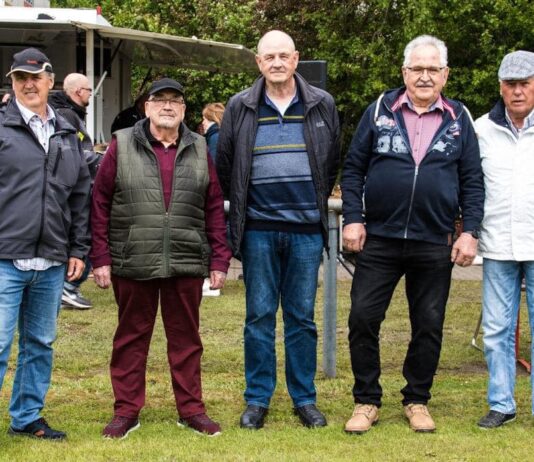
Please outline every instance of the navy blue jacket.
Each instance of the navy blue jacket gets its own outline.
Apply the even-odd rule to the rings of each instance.
[[[461,103],[443,97],[444,105],[452,109],[444,111],[443,120],[419,166],[415,166],[405,124],[400,109],[392,111],[392,106],[406,88],[400,88],[387,92],[367,108],[354,135],[346,158],[342,180],[343,212],[345,223],[365,223],[368,234],[385,237],[409,239],[441,244],[450,244],[456,218],[461,210],[465,232],[478,229],[483,218],[484,192],[483,178],[478,143],[469,114]]]

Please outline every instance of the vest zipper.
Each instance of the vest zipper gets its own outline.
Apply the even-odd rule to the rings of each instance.
[[[165,276],[168,277],[170,273],[170,247],[169,224],[169,214],[166,210],[164,217],[164,241],[163,245],[164,251],[163,250],[165,269]]]

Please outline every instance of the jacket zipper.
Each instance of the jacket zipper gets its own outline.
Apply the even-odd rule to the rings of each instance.
[[[404,239],[407,239],[408,228],[412,212],[415,193],[415,189],[419,170],[419,165],[416,165],[415,168],[413,181],[408,212],[404,234]],[[435,144],[436,140],[440,138],[451,125],[452,124],[448,123],[433,138],[429,145],[429,149]],[[410,152],[411,158],[413,161],[413,153],[409,142],[406,138],[403,130],[398,130]],[[400,126],[398,119],[396,115],[384,101],[384,105],[396,121],[397,125]],[[428,153],[428,149],[421,161],[420,165],[424,162]],[[461,111],[456,119],[453,119],[453,121],[458,120],[460,116],[463,111]]]
[[[410,201],[408,213],[405,230],[404,233],[404,238],[407,239],[408,227],[410,221],[413,205],[413,203],[415,192],[416,183],[419,169],[419,165],[416,165],[414,175],[412,186]]]

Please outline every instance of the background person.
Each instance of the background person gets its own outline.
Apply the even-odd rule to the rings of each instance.
[[[71,124],[76,129],[78,138],[81,140],[85,158],[88,165],[92,180],[94,180],[99,165],[102,159],[101,155],[95,152],[91,138],[87,131],[85,124],[86,108],[89,104],[92,90],[89,86],[89,81],[85,75],[77,73],[71,73],[66,76],[63,83],[63,91],[52,93],[49,98],[49,104]],[[91,270],[90,260],[86,258],[84,272],[78,280],[70,282],[66,279],[64,285],[62,297],[62,306],[76,309],[88,309],[92,307],[92,302],[83,296],[80,289],[82,283],[86,281]]]
[[[244,395],[247,406],[240,419],[241,428],[258,429],[263,427],[276,382],[275,330],[277,309],[281,302],[283,313],[287,387],[296,413],[306,427],[326,427],[326,419],[316,406],[315,380],[317,357],[317,333],[314,317],[318,272],[323,249],[328,244],[328,198],[335,182],[339,159],[339,122],[334,100],[330,94],[307,83],[296,71],[299,55],[290,36],[280,31],[270,31],[259,40],[256,61],[262,76],[249,88],[231,98],[228,103],[219,135],[217,155],[217,169],[223,190],[230,200],[229,219],[233,253],[241,256],[246,290],[246,315],[244,335],[246,389]]]
[[[217,151],[217,147],[219,132],[225,108],[224,104],[220,103],[209,103],[203,108],[202,113],[203,118],[202,121],[202,126],[207,143],[209,152],[214,162],[216,161]]]
[[[489,372],[488,395],[489,413],[480,419],[478,425],[483,428],[495,428],[514,420],[516,415],[516,404],[514,394],[516,372],[515,333],[521,297],[521,282],[524,275],[526,286],[527,302],[531,332],[534,333],[534,230],[534,184],[533,180],[534,164],[534,53],[526,51],[517,51],[504,56],[498,72],[501,98],[490,112],[475,121],[480,147],[486,194],[479,246],[479,251],[483,259],[483,316],[484,350]]]
[[[123,110],[119,112],[113,121],[111,127],[111,134],[118,130],[131,127],[137,122],[145,117],[145,104],[148,98],[148,93],[143,93],[138,96],[133,105],[128,107]]]
[[[406,294],[408,299],[411,337],[403,368],[406,385],[402,390],[404,411],[412,429],[419,432],[433,432],[435,424],[427,408],[434,376],[439,362],[446,305],[448,297],[453,263],[463,266],[470,266],[476,254],[478,231],[483,213],[484,190],[477,139],[467,111],[459,102],[445,98],[441,92],[448,78],[447,49],[443,41],[425,34],[413,40],[405,47],[402,71],[405,87],[385,92],[365,112],[353,137],[345,162],[342,181],[344,227],[343,242],[346,249],[357,253],[356,267],[351,290],[351,309],[349,319],[349,343],[354,380],[353,395],[356,404],[352,416],[345,425],[345,432],[364,433],[377,421],[382,398],[380,375],[379,332],[394,291],[401,277],[405,276]],[[460,207],[462,211],[464,231],[453,244],[454,221]]]
[[[56,337],[56,324],[65,274],[70,282],[80,277],[84,268],[83,260],[89,249],[88,227],[90,178],[80,142],[73,127],[47,104],[48,94],[55,84],[52,66],[47,56],[33,47],[14,54],[12,67],[7,76],[11,78],[14,96],[0,112],[0,191],[0,316],[0,389],[6,373],[9,355],[15,331],[18,324],[19,344],[17,363],[9,409],[11,422],[8,433],[13,436],[27,436],[45,439],[65,439],[66,433],[51,428],[41,414],[50,383],[53,358],[53,344]]]
[[[94,186],[91,222],[93,243],[91,252],[95,281],[99,287],[105,288],[112,284],[119,310],[110,368],[111,378],[115,399],[113,420],[102,430],[105,438],[123,438],[139,427],[139,414],[145,402],[145,378],[147,357],[159,302],[167,340],[167,348],[173,388],[180,425],[186,425],[199,432],[213,437],[221,432],[220,426],[207,416],[201,390],[201,365],[202,345],[199,333],[199,308],[202,296],[203,278],[209,275],[212,289],[220,289],[225,281],[231,254],[226,242],[226,230],[222,195],[214,166],[208,154],[204,138],[190,131],[183,122],[185,112],[184,89],[177,81],[165,78],[153,83],[148,92],[149,97],[144,106],[147,118],[136,123],[133,128],[116,131],[100,168]]]

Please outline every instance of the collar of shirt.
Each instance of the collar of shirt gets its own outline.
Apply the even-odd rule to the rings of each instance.
[[[39,115],[35,113],[21,104],[18,100],[14,99],[17,105],[26,124],[28,124],[32,118],[37,117],[40,119]],[[47,103],[47,122],[51,121],[54,125],[55,123],[56,117],[51,107]]]
[[[517,139],[524,132],[528,129],[534,126],[534,109],[525,117],[523,123],[523,127],[519,129],[513,124],[512,120],[509,115],[508,111],[505,107],[505,117],[512,132]]]
[[[398,99],[394,105],[396,109],[400,108],[405,104],[411,111],[416,112],[413,103],[408,95],[409,94],[405,91]],[[445,110],[441,93],[435,102],[430,106],[426,112],[431,112],[435,110],[439,110],[443,113]]]
[[[267,94],[266,88],[264,88],[263,95],[264,103],[274,109],[278,114],[280,120],[283,117],[281,113],[280,108],[271,100]],[[299,96],[298,82],[295,94],[290,102],[285,109],[284,114],[286,113],[288,108],[300,101]]]

